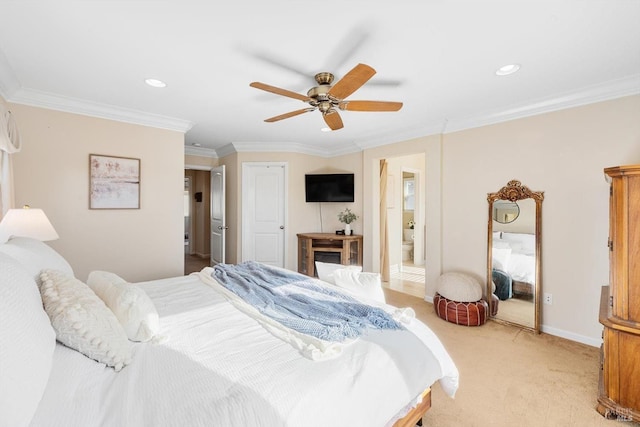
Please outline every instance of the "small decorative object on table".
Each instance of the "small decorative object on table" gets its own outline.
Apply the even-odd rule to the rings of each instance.
[[[359,217],[348,208],[346,208],[346,209],[338,214],[338,217],[339,221],[345,224],[344,231],[345,229],[345,235],[352,235],[352,232],[350,224],[357,219]]]

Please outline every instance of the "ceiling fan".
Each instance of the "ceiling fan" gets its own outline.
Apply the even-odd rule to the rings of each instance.
[[[400,110],[403,104],[399,102],[355,100],[351,101],[345,99],[366,83],[376,72],[373,68],[365,64],[358,64],[341,79],[333,85],[334,75],[328,72],[322,72],[315,75],[315,79],[318,85],[310,89],[306,96],[295,92],[258,82],[252,82],[250,86],[258,89],[303,101],[311,106],[266,119],[265,122],[274,122],[316,110],[320,110],[326,123],[332,131],[343,128],[343,122],[337,110],[377,112]]]

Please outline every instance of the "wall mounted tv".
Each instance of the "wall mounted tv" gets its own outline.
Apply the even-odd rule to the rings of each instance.
[[[306,202],[354,202],[354,173],[344,173],[342,174],[309,174],[305,175],[305,188]]]

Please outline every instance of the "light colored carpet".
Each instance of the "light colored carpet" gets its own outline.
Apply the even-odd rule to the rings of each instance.
[[[437,383],[432,388],[432,407],[423,419],[424,426],[507,427],[517,426],[584,427],[594,426],[613,427],[635,427],[639,424],[629,422],[606,420],[595,410],[597,399],[599,363],[599,349],[546,334],[537,335],[517,328],[491,321],[480,327],[466,327],[447,322],[436,316],[432,305],[419,298],[385,288],[387,303],[400,307],[413,306],[419,319],[426,323],[439,337],[452,357],[460,372],[460,386],[454,399],[448,398]]]
[[[512,322],[528,326],[532,328],[534,327],[535,319],[534,304],[533,300],[528,300],[516,298],[515,297],[503,301],[499,301],[498,308],[498,317],[501,319]]]

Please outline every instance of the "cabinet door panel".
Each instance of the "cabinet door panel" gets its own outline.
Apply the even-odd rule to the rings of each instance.
[[[640,397],[638,380],[640,377],[640,336],[621,332],[619,335],[619,388],[620,398],[619,402],[621,406],[629,408],[640,408]]]

